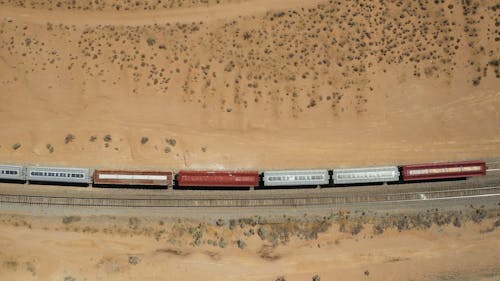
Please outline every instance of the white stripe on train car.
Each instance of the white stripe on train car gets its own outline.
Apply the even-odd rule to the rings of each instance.
[[[99,179],[106,179],[127,180],[167,180],[168,178],[167,176],[163,175],[144,175],[124,174],[100,174],[98,175]]]
[[[468,166],[464,167],[453,167],[433,168],[428,168],[409,170],[409,174],[412,175],[436,174],[449,173],[456,173],[467,172],[480,171],[482,168],[482,166]]]

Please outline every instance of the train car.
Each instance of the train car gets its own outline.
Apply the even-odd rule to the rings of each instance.
[[[474,176],[481,176],[486,175],[486,163],[483,161],[465,161],[461,162],[434,163],[426,164],[406,165],[402,167],[404,181],[428,180],[439,179],[464,178]]]
[[[87,168],[79,168],[55,167],[27,166],[27,178],[25,178],[29,181],[50,182],[60,183],[77,184],[83,184],[87,185],[92,183],[91,170]]]
[[[93,181],[95,185],[127,185],[131,186],[135,185],[140,186],[162,186],[171,187],[173,184],[173,176],[172,172],[160,171],[144,171],[122,170],[94,170]]]
[[[400,175],[399,170],[397,166],[384,166],[382,167],[373,167],[357,168],[335,169],[333,171],[333,176],[332,176],[334,184],[351,184],[368,183],[391,182],[399,181]]]
[[[24,167],[20,165],[16,165],[0,164],[0,180],[21,181],[25,181],[26,179],[25,173],[24,171]]]
[[[263,176],[264,186],[309,186],[309,185],[313,186],[328,185],[330,180],[329,170],[281,170],[279,171],[264,171]]]
[[[177,177],[178,185],[181,187],[249,187],[251,188],[259,186],[260,179],[258,171],[179,171]]]

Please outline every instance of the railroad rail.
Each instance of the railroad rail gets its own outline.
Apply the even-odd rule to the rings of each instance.
[[[325,194],[325,196],[303,194],[272,196],[268,194],[251,193],[244,197],[236,198],[230,195],[220,196],[217,198],[203,198],[196,196],[181,198],[122,198],[104,197],[98,198],[94,197],[74,196],[42,196],[11,194],[0,194],[0,203],[11,203],[29,205],[45,205],[101,207],[143,208],[160,207],[170,208],[189,207],[290,207],[321,205],[328,205],[358,203],[404,201],[433,200],[439,199],[481,196],[500,196],[500,186],[485,187],[431,191],[407,192],[393,192],[387,193],[335,195],[331,194]]]

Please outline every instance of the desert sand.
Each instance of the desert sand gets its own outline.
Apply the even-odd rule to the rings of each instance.
[[[498,280],[499,275],[500,242],[499,235],[500,220],[497,212],[466,208],[464,212],[446,212],[430,210],[417,214],[387,218],[370,219],[370,214],[338,212],[329,217],[285,218],[269,221],[260,217],[232,220],[203,221],[125,216],[74,215],[70,216],[1,214],[0,221],[0,279],[5,280],[171,280],[210,281],[237,280],[274,281],[281,277],[288,281],[309,281],[316,275],[322,280]]]
[[[202,1],[109,1],[21,1],[1,0],[0,5],[0,162],[48,164],[117,168],[263,169],[355,166],[500,157],[499,34],[496,19],[499,7],[495,1],[300,1],[296,0]]]
[[[0,0],[0,162],[63,165],[114,168],[211,169],[271,169],[358,166],[500,157],[500,89],[498,13],[500,6],[493,0],[378,1],[220,0]],[[0,218],[0,280],[191,280],[229,280],[276,281],[281,276],[288,281],[311,280],[316,274],[323,280],[498,280],[500,253],[498,214],[486,213],[435,215],[429,211],[422,217],[400,217],[384,224],[376,220],[354,220],[340,213],[328,219],[278,222],[243,223],[185,220],[167,220],[143,217],[97,216],[25,215],[2,211]]]

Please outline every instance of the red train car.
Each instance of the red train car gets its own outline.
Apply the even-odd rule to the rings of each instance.
[[[403,166],[403,181],[426,180],[439,179],[458,178],[462,178],[474,176],[481,176],[486,175],[486,163],[483,161],[466,161],[462,162],[458,162],[438,163],[409,165]]]
[[[99,185],[135,185],[166,186],[168,187],[173,185],[173,176],[172,172],[160,171],[141,171],[119,170],[94,170],[94,184]]]
[[[177,177],[179,186],[204,187],[253,187],[258,186],[260,180],[258,171],[179,171]]]

